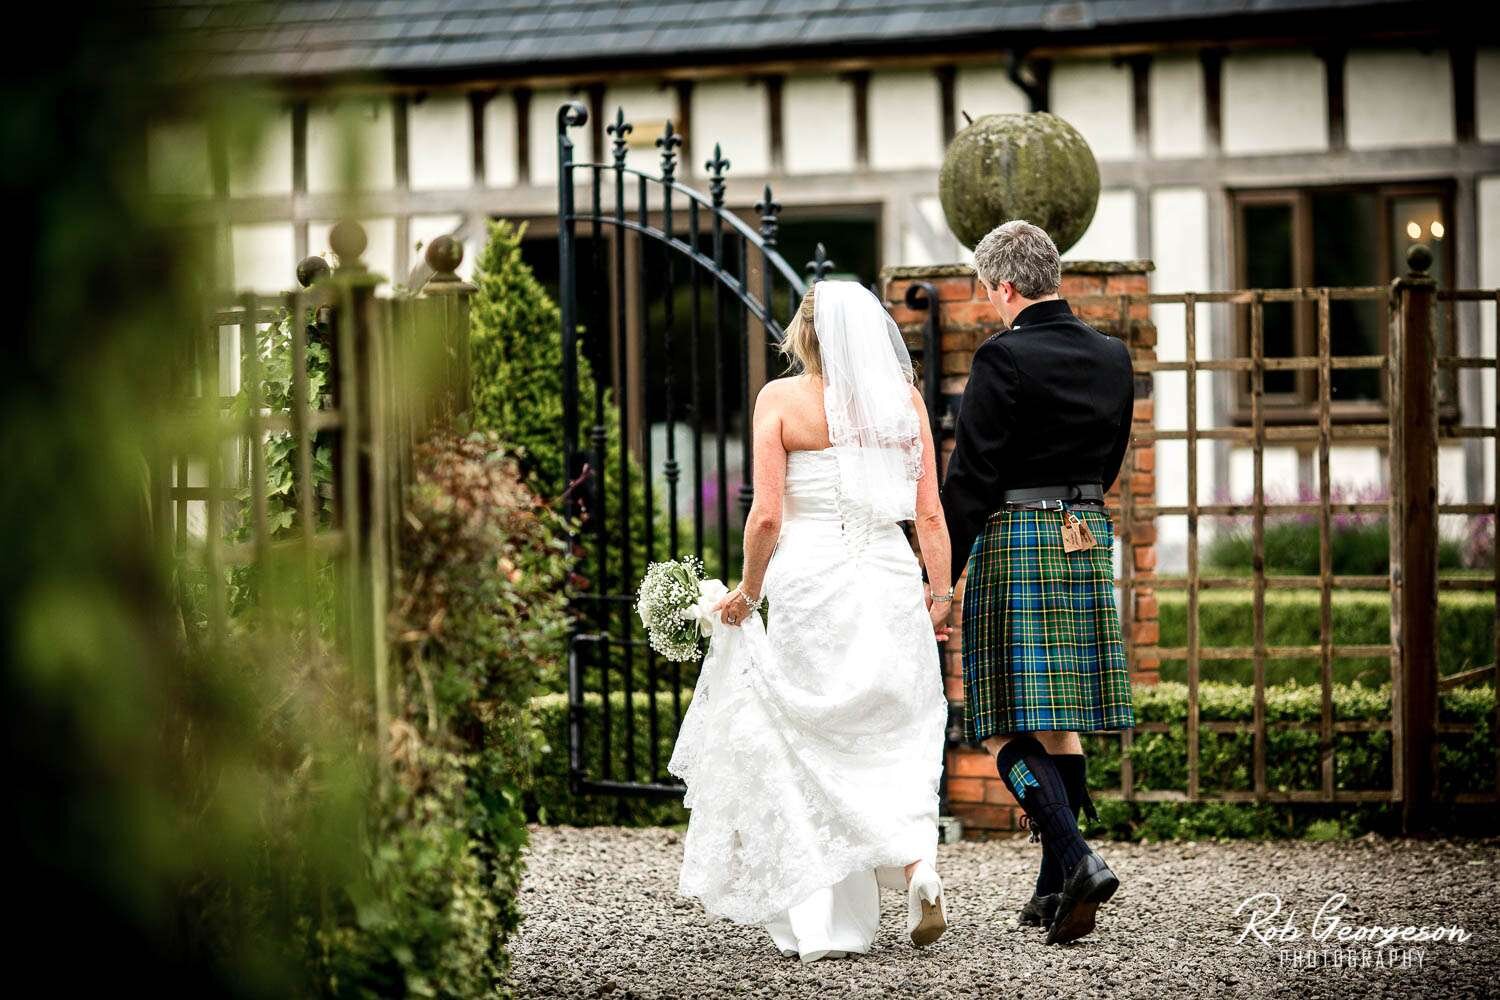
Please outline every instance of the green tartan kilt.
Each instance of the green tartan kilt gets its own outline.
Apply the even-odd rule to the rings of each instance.
[[[1062,547],[1061,511],[1002,510],[992,515],[971,549],[963,602],[963,666],[966,737],[977,742],[995,734],[1044,731],[1087,732],[1133,728],[1131,688],[1113,582],[1113,533],[1109,517],[1100,510],[1080,507],[1072,511],[1086,523],[1099,544],[1086,551],[1066,553]]]

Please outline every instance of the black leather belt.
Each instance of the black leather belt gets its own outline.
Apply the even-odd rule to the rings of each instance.
[[[1063,486],[1049,486],[1007,490],[1002,496],[1003,503],[1012,508],[1054,509],[1061,504],[1078,504],[1103,505],[1104,491],[1102,485],[1097,483]]]

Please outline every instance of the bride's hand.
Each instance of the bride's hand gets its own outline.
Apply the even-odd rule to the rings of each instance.
[[[749,613],[749,609],[742,595],[741,587],[736,587],[727,594],[714,606],[714,610],[721,613],[721,618],[726,625],[739,626]]]
[[[951,612],[951,602],[934,602],[929,594],[927,600],[930,619],[934,628],[935,637],[938,642],[947,641],[951,636],[951,626],[947,623]]]

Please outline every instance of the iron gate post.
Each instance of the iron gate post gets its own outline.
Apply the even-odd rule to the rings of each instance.
[[[1392,643],[1399,648],[1400,683],[1393,691],[1392,717],[1399,733],[1396,785],[1401,795],[1403,831],[1412,832],[1430,825],[1436,773],[1437,629],[1437,444],[1438,440],[1437,355],[1432,315],[1436,284],[1429,274],[1433,253],[1423,244],[1414,244],[1407,252],[1408,273],[1392,282],[1391,321],[1392,454],[1393,489],[1399,514],[1392,526],[1391,572],[1393,588]]]
[[[942,439],[940,417],[941,405],[941,326],[938,290],[931,281],[919,280],[911,282],[904,294],[904,304],[911,309],[925,312],[922,334],[923,396],[935,448],[940,454]],[[949,703],[939,787],[939,821],[942,841],[946,843],[956,842],[962,838],[962,824],[952,813],[949,795],[949,772],[947,761],[949,751],[962,744],[962,704]],[[940,649],[939,653],[940,675],[944,656]],[[934,454],[935,468],[941,455]]]
[[[571,514],[577,512],[578,502],[573,490],[579,474],[577,445],[578,395],[576,329],[576,286],[574,240],[574,188],[572,172],[573,143],[568,133],[568,128],[581,126],[588,121],[588,111],[580,101],[568,101],[559,108],[557,118],[559,216],[558,244],[559,250],[559,299],[563,361],[563,424],[566,510]],[[581,733],[583,707],[582,682],[574,633],[570,628],[567,643],[567,659],[569,706],[569,780],[575,794],[582,778]],[[579,544],[575,517],[569,517],[569,552],[573,552]]]

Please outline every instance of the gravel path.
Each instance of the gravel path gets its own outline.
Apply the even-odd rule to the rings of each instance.
[[[1289,997],[1293,998],[1500,997],[1500,841],[1401,841],[1369,838],[1341,843],[1103,844],[1102,851],[1123,882],[1114,900],[1101,909],[1098,931],[1070,947],[1047,947],[1040,931],[1015,927],[1013,913],[1028,893],[1039,848],[1021,839],[942,846],[938,863],[949,895],[950,929],[936,945],[918,952],[903,939],[904,898],[885,890],[881,931],[870,955],[804,965],[778,956],[764,931],[706,917],[698,903],[675,895],[682,834],[668,829],[535,828],[521,901],[527,919],[512,947],[514,988],[519,997],[702,998],[741,997],[930,998],[1044,998]],[[1346,925],[1461,926],[1472,935],[1469,941],[1394,945],[1408,950],[1410,968],[1291,967],[1282,963],[1281,947],[1308,949],[1314,915],[1335,892],[1347,894]],[[1272,947],[1237,942],[1246,921],[1234,911],[1247,896],[1278,893],[1302,940]],[[1342,946],[1373,961],[1392,952],[1361,943]]]

